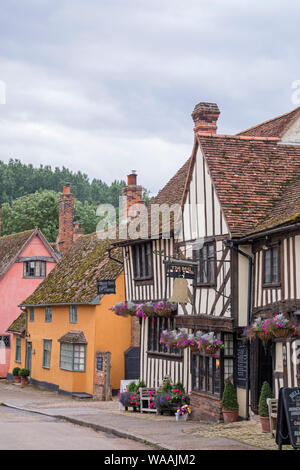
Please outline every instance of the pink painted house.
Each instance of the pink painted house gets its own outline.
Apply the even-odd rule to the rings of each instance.
[[[0,378],[5,378],[9,368],[11,347],[11,335],[6,331],[12,323],[20,314],[20,310],[18,305],[32,293],[55,266],[58,260],[59,256],[54,250],[39,229],[34,229],[28,231],[7,236],[0,237]]]

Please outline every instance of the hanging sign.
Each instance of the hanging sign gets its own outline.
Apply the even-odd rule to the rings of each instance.
[[[276,442],[280,450],[282,449],[282,445],[291,445],[295,449],[300,448],[300,387],[295,388],[281,388],[279,391],[277,420],[276,437]]]
[[[115,280],[98,280],[97,283],[97,289],[98,295],[110,294],[114,294],[116,293]]]
[[[190,261],[178,260],[172,260],[165,263],[166,265],[166,276],[170,278],[179,278],[194,279],[196,278],[196,274],[198,263]]]

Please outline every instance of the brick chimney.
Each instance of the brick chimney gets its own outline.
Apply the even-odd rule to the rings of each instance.
[[[137,175],[135,170],[131,170],[133,171],[127,176],[127,186],[122,189],[122,195],[123,207],[122,220],[126,220],[129,218],[133,219],[137,214],[130,212],[130,207],[135,204],[140,204],[144,205],[145,203],[142,197],[142,186],[137,185]]]
[[[205,133],[216,134],[217,132],[217,121],[220,115],[220,111],[217,104],[213,103],[209,103],[201,102],[195,106],[192,116],[195,126],[193,131],[197,134]]]
[[[66,253],[72,245],[73,241],[73,228],[74,206],[74,197],[71,192],[70,183],[66,183],[66,184],[63,188],[63,192],[59,198],[59,223],[58,246],[58,250],[62,253]]]
[[[79,228],[79,224],[78,222],[74,222],[73,235],[73,241],[75,242],[80,236],[84,235],[84,230]]]

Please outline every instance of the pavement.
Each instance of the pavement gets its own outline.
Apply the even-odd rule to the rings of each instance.
[[[77,399],[55,392],[42,390],[34,386],[30,385],[23,387],[18,384],[10,383],[2,379],[0,383],[0,403],[5,406],[19,410],[37,413],[42,415],[61,419],[79,425],[88,427],[98,431],[109,433],[122,438],[131,439],[151,446],[155,449],[172,450],[259,450],[260,446],[249,445],[236,439],[238,435],[234,435],[235,439],[231,439],[230,428],[225,435],[211,431],[218,425],[213,426],[197,421],[176,422],[175,417],[159,415],[155,413],[135,413],[131,411],[124,411],[119,409],[119,402],[117,398],[107,402],[93,400]]]

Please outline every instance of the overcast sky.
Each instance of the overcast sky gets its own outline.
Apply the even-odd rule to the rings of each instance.
[[[291,99],[293,82],[300,79],[299,48],[299,24],[300,4],[298,0],[271,1],[251,0],[36,0],[2,0],[0,14],[0,78],[6,85],[6,104],[0,104],[0,159],[18,158],[27,163],[67,167],[75,171],[79,170],[109,183],[115,179],[124,179],[130,170],[137,169],[140,183],[155,194],[188,158],[192,150],[193,138],[191,111],[199,101],[215,102],[220,106],[219,133],[235,133],[250,126],[295,108]]]

